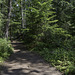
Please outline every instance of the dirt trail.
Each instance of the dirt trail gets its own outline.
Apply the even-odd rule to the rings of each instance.
[[[36,54],[26,50],[24,46],[23,47],[22,43],[16,42],[18,43],[14,42],[12,44],[15,50],[14,49],[14,54],[12,54],[8,60],[4,62],[4,67],[3,65],[2,71],[0,75],[62,75],[59,71],[55,70],[57,69],[51,66],[43,60],[40,56]]]

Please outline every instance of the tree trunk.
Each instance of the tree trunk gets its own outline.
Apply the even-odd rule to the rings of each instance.
[[[23,0],[21,0],[21,10],[22,22],[22,26],[24,29],[24,23],[23,12]]]
[[[9,33],[10,20],[11,12],[11,8],[12,4],[11,6],[12,2],[11,1],[13,0],[8,0],[8,10],[7,19],[6,30],[5,34],[5,38],[8,39]]]
[[[23,2],[25,1],[26,3],[26,0],[21,0],[21,10],[22,22],[22,28],[26,28],[26,21],[25,16],[26,18],[26,12],[25,14],[26,10],[26,4],[23,8]],[[25,9],[25,13],[24,11]]]

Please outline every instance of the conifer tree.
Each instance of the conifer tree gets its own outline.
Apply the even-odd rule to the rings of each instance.
[[[51,24],[57,22],[57,20],[53,20],[53,18],[56,16],[52,14],[56,13],[50,10],[53,9],[52,6],[51,2],[52,4],[52,0],[32,0],[28,3],[30,3],[30,6],[25,9],[27,9],[26,12],[26,17],[27,25],[26,25],[29,30],[27,33],[28,34],[29,34],[29,39],[28,39],[28,35],[27,37],[27,39],[28,41],[30,38],[30,42],[31,40],[35,41],[36,40],[37,41],[39,39],[37,38],[43,36],[44,31],[51,25],[53,25]]]
[[[63,0],[53,0],[53,4],[54,2],[53,6],[55,7],[56,14],[56,16],[57,14],[56,19],[58,19],[58,23],[59,27],[61,27],[67,30],[69,30],[69,26],[71,25],[70,20],[71,22],[71,14],[74,14],[72,13],[73,11],[73,6],[74,0],[67,0],[69,1]]]
[[[73,10],[73,14],[71,16],[71,24],[69,29],[71,34],[71,35],[75,36],[75,7]]]

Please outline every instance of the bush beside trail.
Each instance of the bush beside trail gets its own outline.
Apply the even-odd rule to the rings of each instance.
[[[0,38],[0,63],[2,63],[6,58],[7,60],[8,56],[10,56],[11,53],[13,53],[13,49],[11,45],[11,42],[6,40],[7,39],[4,39]]]

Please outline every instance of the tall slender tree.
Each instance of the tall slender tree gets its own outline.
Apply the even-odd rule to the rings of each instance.
[[[8,0],[8,7],[7,11],[8,10],[7,16],[7,20],[6,29],[5,36],[8,40],[9,32],[10,21],[11,17],[10,19],[11,15],[11,10],[12,4],[12,0]]]

